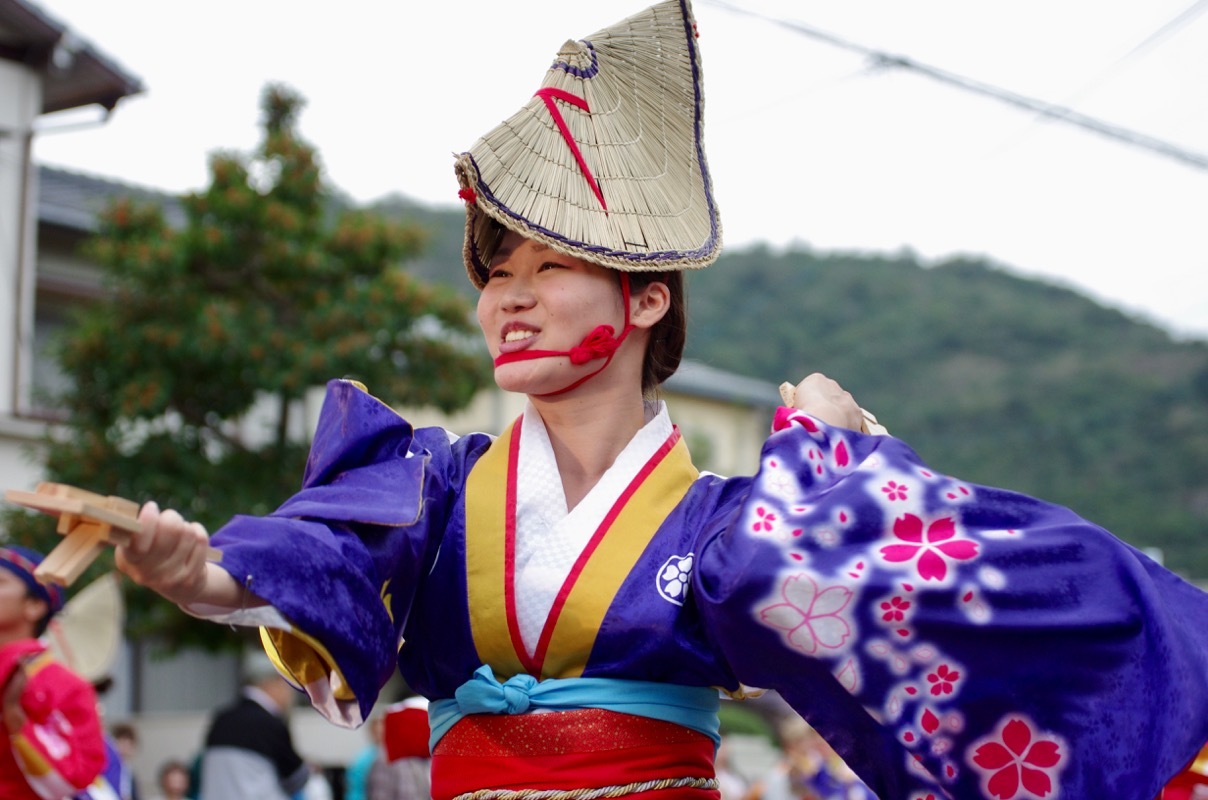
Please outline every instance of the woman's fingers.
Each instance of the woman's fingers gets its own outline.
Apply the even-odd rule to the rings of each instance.
[[[148,502],[139,512],[140,529],[132,534],[129,541],[116,549],[116,562],[119,569],[141,585],[146,586],[175,602],[187,603],[204,587],[205,565],[208,548],[208,535],[200,523],[187,521],[177,511],[170,509],[161,511],[154,502]]]

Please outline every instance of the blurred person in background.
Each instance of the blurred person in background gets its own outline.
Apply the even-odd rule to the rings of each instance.
[[[846,765],[814,729],[798,716],[790,716],[782,721],[778,730],[782,751],[782,758],[762,782],[757,796],[762,800],[876,800],[875,796]]]
[[[382,757],[381,743],[384,725],[382,713],[374,713],[366,723],[365,728],[369,741],[354,757],[345,771],[344,793],[343,800],[366,800],[368,783],[370,771],[375,762]]]
[[[112,726],[110,730],[110,736],[117,753],[119,772],[117,789],[121,800],[141,800],[141,795],[132,766],[139,748],[139,739],[137,729],[130,723],[119,723]]]
[[[745,800],[750,788],[746,780],[733,768],[731,748],[727,736],[723,733],[716,757],[716,772],[719,784],[718,788],[721,800]]]
[[[138,749],[138,737],[135,729],[130,723],[119,723],[113,727],[105,737],[105,764],[101,773],[89,787],[75,796],[75,800],[141,800],[132,767],[132,761]],[[108,689],[105,682],[93,683],[99,694]]]
[[[371,766],[368,779],[366,800],[426,800],[431,796],[428,703],[427,699],[417,696],[411,696],[388,707],[382,717],[382,744],[378,757]]]
[[[294,795],[294,800],[333,800],[334,794],[331,784],[322,766],[316,763],[309,763],[307,767],[309,772],[306,782],[302,789]]]
[[[188,767],[181,761],[173,759],[165,762],[159,767],[157,784],[159,794],[152,800],[186,800],[191,781]]]
[[[206,736],[201,765],[200,800],[289,800],[305,787],[310,776],[310,769],[295,749],[287,722],[287,714],[297,695],[296,691],[274,671],[268,659],[254,659],[250,672],[251,681],[243,690],[235,703],[219,711],[214,717]]]
[[[7,800],[66,800],[94,782],[106,763],[105,745],[96,695],[90,683],[54,659],[40,640],[52,616],[64,606],[60,588],[40,584],[33,573],[44,556],[33,549],[13,545],[0,548],[0,683],[2,687],[3,719],[9,746],[0,748],[0,798]]]

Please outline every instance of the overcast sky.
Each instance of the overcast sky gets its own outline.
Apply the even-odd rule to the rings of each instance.
[[[730,0],[759,18],[709,0],[695,0],[706,84],[706,142],[728,245],[804,243],[816,248],[885,252],[908,248],[930,261],[959,253],[980,255],[1017,272],[1063,283],[1183,335],[1208,340],[1208,169],[1037,114],[902,68],[876,68],[866,56],[800,34],[763,17],[807,25],[861,47],[892,54],[1025,97],[1071,107],[1083,115],[1171,146],[1183,157],[1208,161],[1208,0],[830,0]],[[640,0],[576,3],[535,0],[396,1],[214,0],[204,3],[151,0],[41,0],[40,6],[142,81],[147,91],[121,103],[106,124],[75,127],[88,113],[43,117],[34,156],[40,162],[179,193],[206,185],[206,156],[215,149],[249,150],[258,142],[258,95],[268,81],[286,82],[307,99],[301,131],[318,148],[330,182],[361,202],[397,192],[431,203],[457,203],[451,156],[526,103],[564,39],[584,37],[647,5]]]

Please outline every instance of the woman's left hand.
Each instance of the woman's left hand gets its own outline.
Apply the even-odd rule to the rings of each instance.
[[[820,373],[812,373],[796,386],[792,406],[820,419],[830,425],[858,431],[862,429],[863,421],[863,413],[851,394],[845,390],[834,380]]]

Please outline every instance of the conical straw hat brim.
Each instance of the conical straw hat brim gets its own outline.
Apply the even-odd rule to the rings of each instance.
[[[110,572],[98,578],[73,596],[52,620],[44,639],[53,656],[91,683],[110,675],[118,655],[124,633],[125,607],[118,573]]]
[[[465,259],[472,282],[481,287],[491,255],[503,230],[512,230],[572,256],[626,271],[658,271],[701,268],[715,261],[721,247],[721,229],[703,146],[703,102],[700,61],[690,6],[686,0],[668,0],[580,41],[568,41],[560,50],[537,95],[458,158],[455,169],[462,187],[474,192],[467,208]]]

